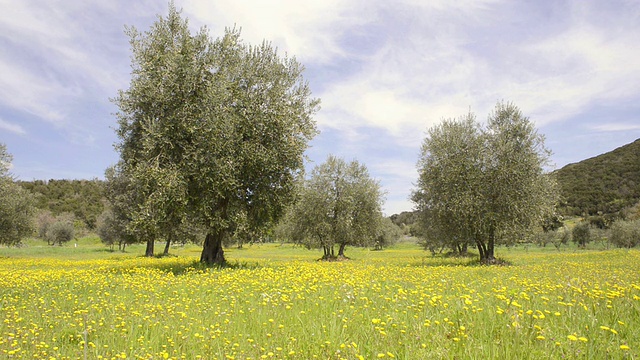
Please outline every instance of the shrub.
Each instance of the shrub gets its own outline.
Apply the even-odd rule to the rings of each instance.
[[[49,226],[46,232],[46,238],[48,243],[52,245],[61,245],[69,241],[74,238],[74,228],[73,223],[66,221],[62,221],[60,220],[55,222]]]
[[[635,220],[631,221],[620,221],[614,222],[611,227],[611,231],[609,241],[616,246],[620,247],[631,248],[637,246],[640,242],[640,220]]]

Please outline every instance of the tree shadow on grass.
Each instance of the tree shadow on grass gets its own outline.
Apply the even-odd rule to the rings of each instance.
[[[181,275],[195,272],[214,271],[230,269],[231,270],[250,269],[254,269],[262,267],[260,264],[243,261],[229,261],[222,264],[206,264],[195,259],[192,261],[181,263],[171,263],[159,262],[146,264],[140,267],[157,269],[158,270],[176,275]],[[159,259],[164,258],[177,258],[180,256],[174,255],[156,255],[153,257]]]
[[[125,254],[127,253],[120,250],[107,248],[95,248],[97,249],[92,249],[91,252],[98,253],[120,253]]]
[[[479,267],[502,266],[514,266],[511,262],[501,258],[497,258],[491,262],[481,261],[478,254],[469,252],[463,255],[446,253],[421,257],[420,262],[413,262],[411,265],[418,267]]]

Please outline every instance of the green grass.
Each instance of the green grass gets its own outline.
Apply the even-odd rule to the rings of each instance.
[[[145,248],[141,245],[130,246],[125,253],[107,251],[92,237],[61,247],[51,247],[32,239],[24,248],[0,248],[0,358],[73,359],[90,359],[197,359],[227,358],[244,359],[394,359],[480,359],[594,358],[629,359],[640,357],[640,268],[640,251],[607,251],[527,247],[499,248],[497,254],[512,266],[478,266],[473,258],[433,257],[410,241],[382,251],[348,248],[349,261],[328,263],[316,261],[322,253],[286,244],[263,244],[225,250],[232,267],[206,268],[198,264],[199,246],[171,247],[172,256],[148,259],[140,256]],[[156,251],[164,249],[158,242]]]

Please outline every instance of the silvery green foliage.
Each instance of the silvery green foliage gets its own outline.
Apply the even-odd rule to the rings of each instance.
[[[382,230],[382,215],[381,211],[382,193],[378,182],[370,177],[368,171],[364,165],[356,161],[346,162],[342,159],[330,155],[326,161],[313,169],[310,178],[306,180],[299,193],[299,198],[295,205],[290,209],[286,220],[289,225],[282,225],[288,229],[289,237],[302,243],[311,248],[324,248],[324,258],[335,257],[334,246],[339,245],[338,256],[344,256],[344,250],[347,245],[355,245],[360,246],[373,245]]]
[[[313,115],[320,101],[311,98],[309,87],[302,77],[303,68],[294,58],[280,57],[268,42],[253,47],[243,43],[238,30],[228,28],[220,39],[211,39],[205,28],[192,35],[187,22],[174,7],[170,6],[168,18],[160,18],[145,34],[129,27],[132,52],[132,77],[129,89],[120,92],[114,101],[119,107],[117,133],[120,139],[117,147],[121,154],[120,171],[131,180],[131,188],[141,196],[133,196],[138,202],[130,215],[131,228],[145,234],[165,233],[176,228],[176,224],[196,223],[208,231],[202,258],[206,262],[225,261],[218,243],[236,229],[263,230],[274,223],[290,200],[294,179],[303,167],[303,155],[309,140],[317,133]],[[220,253],[214,257],[210,252],[213,247]]]
[[[572,232],[572,241],[582,248],[586,247],[586,244],[592,241],[593,237],[591,225],[585,220],[579,222],[573,227]]]
[[[8,151],[5,144],[0,143],[0,244],[9,245],[17,245],[25,237],[31,234],[33,230],[32,217],[34,210],[34,200],[32,194],[15,183],[10,171],[12,156]]]
[[[61,245],[68,242],[74,238],[75,231],[74,228],[73,223],[64,219],[60,219],[52,223],[48,228],[45,235],[45,238],[49,244],[54,245]]]
[[[609,241],[615,245],[619,247],[631,248],[637,246],[640,242],[640,218],[635,220],[629,220],[627,221],[619,220],[613,223],[611,227],[610,232]]]
[[[411,198],[421,212],[422,229],[432,241],[453,245],[464,243],[476,245],[482,261],[492,261],[494,257],[494,247],[496,243],[509,243],[515,241],[531,231],[553,210],[557,199],[557,188],[554,180],[544,170],[551,153],[544,147],[544,137],[538,134],[534,126],[513,104],[499,102],[484,126],[477,122],[473,113],[457,119],[443,120],[441,124],[430,128],[422,146],[417,166],[419,178]]]

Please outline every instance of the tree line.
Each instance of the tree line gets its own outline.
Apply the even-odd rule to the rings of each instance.
[[[47,181],[42,180],[26,181],[17,181],[18,184],[33,194],[35,198],[35,207],[41,211],[48,211],[54,216],[58,216],[62,214],[73,214],[76,220],[81,221],[83,226],[90,230],[95,230],[97,219],[104,209],[105,196],[104,191],[104,181],[99,179],[85,180],[56,180],[52,179]]]

